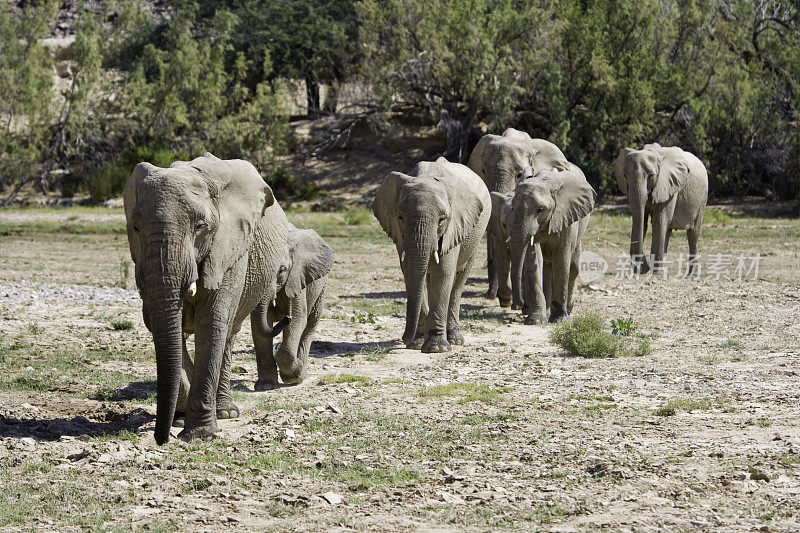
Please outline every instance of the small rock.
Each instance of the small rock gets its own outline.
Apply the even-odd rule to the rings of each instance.
[[[753,466],[749,466],[748,469],[750,476],[752,480],[769,482],[770,480],[769,476],[765,473],[757,468]]]
[[[343,414],[342,410],[332,403],[328,403],[326,407],[326,409],[331,411],[337,414]]]
[[[282,440],[290,440],[295,438],[296,434],[294,430],[289,428],[283,428],[280,433],[279,435],[279,439]]]
[[[24,437],[20,439],[19,440],[19,444],[21,448],[30,449],[32,449],[36,447],[36,442],[33,438],[29,437]]]
[[[321,497],[331,505],[337,505],[343,503],[343,497],[335,493],[331,492],[325,492]]]

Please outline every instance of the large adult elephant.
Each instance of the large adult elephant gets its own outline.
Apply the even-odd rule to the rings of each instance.
[[[651,249],[651,257],[657,268],[663,265],[672,229],[686,229],[689,243],[689,267],[691,273],[696,258],[697,246],[708,196],[708,176],[704,164],[694,155],[677,147],[664,147],[655,143],[645,145],[642,150],[624,148],[615,162],[615,173],[620,191],[627,196],[632,216],[632,227],[630,251],[635,272],[647,273],[650,267],[643,253],[643,244],[647,229],[648,216],[652,221],[653,231]]]
[[[407,295],[407,309],[406,324],[402,339],[409,348],[420,348],[424,352],[442,352],[451,350],[451,344],[463,344],[464,339],[459,329],[460,300],[467,277],[473,263],[476,249],[487,226],[491,213],[491,202],[488,190],[479,177],[465,166],[440,158],[433,162],[419,162],[409,174],[393,172],[387,176],[376,194],[373,211],[385,232],[395,243],[405,280]]]
[[[527,167],[532,167],[535,172],[547,169],[568,170],[568,161],[557,145],[545,140],[531,138],[527,133],[509,127],[502,135],[488,134],[481,138],[473,150],[468,163],[469,167],[481,177],[489,190],[507,194],[515,189],[518,175]],[[486,297],[490,299],[499,298],[499,302],[502,307],[512,306],[512,293],[509,278],[509,263],[506,246],[495,238],[500,232],[500,228],[490,228],[487,237],[487,260],[489,287]]]
[[[574,287],[579,271],[582,237],[589,222],[589,215],[594,207],[596,193],[577,166],[570,164],[570,171],[545,170],[534,174],[531,168],[526,169],[516,187],[512,202],[514,221],[511,231],[512,267],[512,280],[515,297],[524,299],[523,313],[527,314],[525,324],[535,324],[567,318],[573,307]]]
[[[177,406],[185,348],[183,333],[194,331],[196,345],[194,365],[184,370],[184,384],[190,385],[185,400],[185,428],[179,436],[182,440],[209,439],[217,432],[217,416],[235,416],[238,412],[228,390],[231,348],[234,332],[264,296],[270,294],[274,297],[278,266],[285,246],[288,223],[270,188],[251,164],[241,160],[221,160],[208,153],[189,162],[175,162],[168,168],[160,168],[148,163],[137,164],[126,186],[124,202],[131,256],[135,264],[136,283],[143,301],[143,319],[153,335],[157,366],[157,412],[155,439],[158,444],[167,443]],[[264,324],[256,324],[265,336],[275,334]]]

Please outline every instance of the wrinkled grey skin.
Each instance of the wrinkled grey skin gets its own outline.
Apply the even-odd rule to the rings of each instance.
[[[508,193],[514,190],[518,175],[527,167],[532,167],[535,172],[548,169],[568,170],[568,162],[561,150],[554,144],[542,139],[533,139],[526,133],[509,127],[501,136],[489,134],[482,137],[475,147],[469,159],[469,167],[481,177],[489,190],[501,193]],[[512,303],[512,295],[509,277],[510,264],[503,246],[495,239],[500,229],[491,227],[496,223],[490,221],[490,228],[487,234],[487,253],[489,285],[486,297],[490,299],[499,298],[499,302],[502,307],[509,307]]]
[[[615,163],[615,173],[620,191],[627,196],[632,216],[632,227],[630,253],[635,271],[646,273],[651,268],[643,254],[643,244],[647,229],[647,219],[651,219],[653,229],[651,255],[656,266],[661,265],[667,250],[672,229],[687,230],[689,246],[689,273],[693,270],[697,252],[697,242],[700,236],[703,217],[708,195],[708,175],[703,163],[694,155],[677,147],[662,147],[656,143],[644,145],[643,150],[623,149]]]
[[[287,239],[287,254],[277,276],[278,293],[275,300],[262,299],[250,317],[252,321],[265,321],[270,324],[292,317],[289,324],[283,331],[283,339],[278,350],[273,354],[273,336],[263,336],[253,327],[253,332],[258,371],[258,377],[255,387],[256,391],[272,390],[278,386],[278,374],[284,384],[300,384],[308,375],[308,357],[313,335],[323,313],[325,285],[334,262],[334,252],[317,233],[309,229],[303,230],[291,226]]]
[[[589,221],[589,215],[593,208],[596,194],[577,165],[570,164],[570,170],[561,172],[551,170],[539,172],[534,175],[532,169],[526,169],[516,187],[512,203],[514,214],[514,221],[511,232],[512,266],[512,282],[515,299],[522,300],[526,324],[539,324],[548,321],[552,322],[568,318],[573,306],[574,286],[578,275],[581,250],[581,240]],[[531,245],[532,239],[541,249]]]
[[[402,338],[407,347],[421,350],[426,353],[452,350],[451,344],[463,344],[464,340],[459,328],[460,299],[466,279],[474,261],[475,251],[491,216],[491,202],[488,190],[479,177],[467,167],[440,158],[434,162],[419,162],[409,174],[394,172],[388,175],[376,194],[372,210],[385,232],[395,243],[404,276],[408,299],[406,325]]]
[[[189,162],[175,162],[168,168],[160,168],[147,163],[138,164],[126,186],[124,201],[131,256],[135,264],[136,282],[143,301],[143,319],[152,333],[156,352],[158,385],[155,441],[160,444],[167,442],[176,410],[185,410],[185,428],[178,436],[184,440],[210,439],[217,430],[217,416],[236,416],[239,410],[232,401],[229,388],[231,353],[234,335],[242,321],[266,294],[275,294],[275,280],[287,232],[287,221],[271,190],[251,164],[241,160],[221,160],[207,153]],[[186,352],[184,333],[195,334],[195,360],[193,365]]]

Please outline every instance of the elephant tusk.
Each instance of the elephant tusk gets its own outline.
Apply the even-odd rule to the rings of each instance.
[[[400,261],[403,262],[405,258],[405,250],[403,250],[401,254],[401,256]]]
[[[273,299],[271,303],[271,306],[274,307],[276,306],[276,299]]]
[[[434,254],[434,258],[436,263],[439,264],[440,260],[438,250],[435,250]]]
[[[530,245],[533,246],[534,244],[534,237],[532,234],[530,240]]]
[[[196,293],[196,282],[192,282],[187,291],[190,297],[194,297]]]

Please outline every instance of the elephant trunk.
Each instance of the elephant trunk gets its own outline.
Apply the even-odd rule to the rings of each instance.
[[[148,316],[148,326],[152,332],[156,355],[157,371],[157,414],[154,438],[159,445],[169,441],[170,431],[176,409],[180,385],[183,353],[182,307],[184,294],[197,279],[197,266],[193,257],[177,244],[181,241],[171,236],[162,234],[151,239],[146,250],[144,264],[150,266],[137,273],[143,288],[141,292],[144,302],[143,309]]]
[[[170,430],[176,410],[181,374],[183,350],[181,316],[181,300],[178,294],[174,294],[168,301],[160,301],[158,307],[148,306],[153,310],[150,314],[157,365],[157,414],[154,438],[158,444],[164,444],[169,440]]]
[[[643,258],[645,223],[645,208],[647,200],[647,191],[646,186],[641,186],[632,183],[628,193],[632,219],[632,227],[630,249],[630,254],[632,258]]]
[[[258,320],[252,322],[252,326],[256,328],[258,334],[266,338],[272,338],[278,335],[291,323],[291,316],[286,316],[276,324],[270,326],[267,320],[267,313],[265,312],[258,315]]]
[[[525,306],[523,286],[523,271],[525,259],[534,236],[538,228],[529,222],[523,212],[515,217],[511,240],[511,254],[512,258],[511,265],[512,297],[513,303],[523,308]],[[527,302],[529,306],[533,302]]]
[[[403,342],[408,346],[412,343],[418,329],[420,314],[424,297],[423,292],[426,288],[426,276],[429,263],[432,255],[437,248],[437,237],[427,234],[431,231],[425,228],[437,227],[435,221],[426,221],[421,219],[409,225],[404,242],[404,251],[406,255],[404,262],[404,269],[407,297],[407,305],[406,326],[402,338]]]

